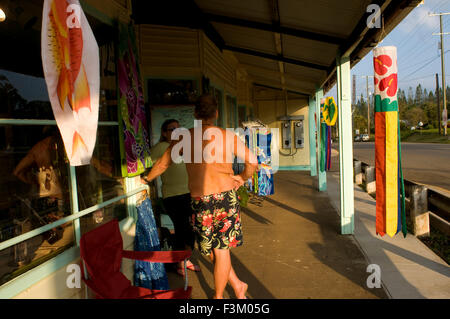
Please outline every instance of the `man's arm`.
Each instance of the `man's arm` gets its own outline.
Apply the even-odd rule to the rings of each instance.
[[[13,173],[15,176],[25,183],[30,184],[32,184],[32,182],[27,174],[28,173],[29,173],[30,168],[33,164],[35,162],[33,153],[30,151],[19,163],[14,170]]]
[[[166,171],[168,167],[172,164],[171,153],[174,143],[171,143],[171,144],[166,150],[163,154],[155,163],[152,167],[151,170],[148,175],[143,178],[144,181],[148,183],[162,174]]]
[[[258,167],[257,157],[250,151],[240,139],[237,135],[234,135],[234,153],[239,159],[244,160],[245,166],[244,171],[238,175],[234,175],[233,178],[236,182],[236,189],[243,185],[246,180],[251,177]]]

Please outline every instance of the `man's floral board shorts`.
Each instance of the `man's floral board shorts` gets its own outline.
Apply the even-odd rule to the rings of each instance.
[[[232,247],[237,247],[243,244],[240,215],[240,206],[235,189],[225,192],[193,198],[191,199],[192,211],[193,209],[192,221],[194,232],[196,233],[201,253],[206,256],[210,255],[213,248],[222,249],[228,249]]]

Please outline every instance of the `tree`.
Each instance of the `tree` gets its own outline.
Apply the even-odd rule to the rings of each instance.
[[[423,101],[423,90],[421,85],[420,82],[416,88],[416,91],[414,101],[414,103],[418,106],[422,105]]]
[[[417,126],[419,122],[426,122],[425,120],[425,116],[424,112],[421,108],[417,107],[414,107],[408,111],[405,118],[412,126]]]
[[[410,105],[412,105],[414,102],[414,97],[412,87],[409,87],[408,90],[407,104]]]

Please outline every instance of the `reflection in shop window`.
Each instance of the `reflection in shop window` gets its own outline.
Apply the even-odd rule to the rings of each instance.
[[[67,160],[61,137],[56,126],[13,126],[5,125],[0,127],[4,132],[8,131],[12,134],[2,134],[0,153],[0,240],[4,241],[58,220],[71,213],[69,189],[68,168]],[[0,284],[7,281],[53,256],[70,247],[74,244],[74,235],[72,221],[11,247],[0,251]]]
[[[99,126],[97,132],[97,136],[96,143],[90,165],[80,166],[76,167],[76,174],[78,193],[78,199],[79,209],[82,210],[96,205],[124,194],[124,180],[121,176],[120,163],[120,159],[119,136],[117,130],[117,126]],[[84,233],[87,229],[91,229],[92,224],[100,224],[108,221],[114,218],[121,220],[127,216],[125,199],[115,204],[113,209],[108,206],[105,210],[99,210],[83,219],[80,232]]]
[[[54,118],[50,102],[49,101],[46,87],[44,79],[32,76],[25,75],[0,69],[0,118],[31,119],[42,119],[53,120]]]

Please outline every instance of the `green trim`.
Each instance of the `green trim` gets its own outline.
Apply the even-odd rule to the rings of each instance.
[[[69,176],[70,178],[69,191],[71,195],[70,202],[71,210],[71,214],[75,214],[79,211],[78,198],[78,192],[76,174],[76,170],[75,166],[70,165],[69,168]],[[79,244],[81,237],[81,231],[80,220],[75,218],[74,223],[74,230],[77,247]]]
[[[316,112],[315,111],[315,101],[314,99],[310,97],[309,100],[309,110],[308,114],[309,132],[309,142],[310,158],[311,176],[315,176],[317,175],[317,171],[316,144],[316,131],[315,116]]]
[[[79,0],[82,8],[85,13],[90,15],[97,19],[101,22],[109,25],[112,26],[114,25],[114,19],[110,17],[96,8],[90,5],[83,0]]]
[[[278,167],[278,171],[307,171],[311,170],[311,166],[309,165],[297,165],[293,166],[282,166]]]
[[[6,283],[0,287],[0,299],[7,299],[12,298],[47,277],[61,268],[76,260],[80,256],[79,247],[73,247],[71,248],[48,261],[21,275]]]
[[[390,98],[386,98],[382,100],[380,95],[375,95],[375,112],[381,112],[398,111],[398,104],[397,100],[393,100],[392,103]]]
[[[43,226],[15,237],[7,240],[0,243],[0,250],[2,250],[41,234],[51,229],[59,226],[66,223],[80,218],[99,209],[103,208],[109,205],[134,195],[144,190],[147,190],[147,186],[143,186],[130,191],[125,194],[111,199],[99,204],[95,205],[76,213],[69,215],[54,222]]]
[[[321,155],[322,157],[320,150],[322,145],[321,140],[321,135],[320,126],[321,128],[320,120],[321,122],[320,102],[323,97],[323,89],[317,89],[315,95],[316,112],[317,116],[316,123],[317,131],[317,141],[318,147],[317,158],[320,165],[321,159]],[[327,182],[326,171],[321,171],[319,167],[318,172],[318,185],[319,191],[326,191],[327,187]]]
[[[79,247],[73,247],[49,260],[6,283],[0,287],[0,299],[10,299],[49,276],[63,267],[65,267],[71,263],[75,262],[80,256]],[[119,227],[122,233],[128,231],[135,221],[132,217],[128,217],[119,222]]]

